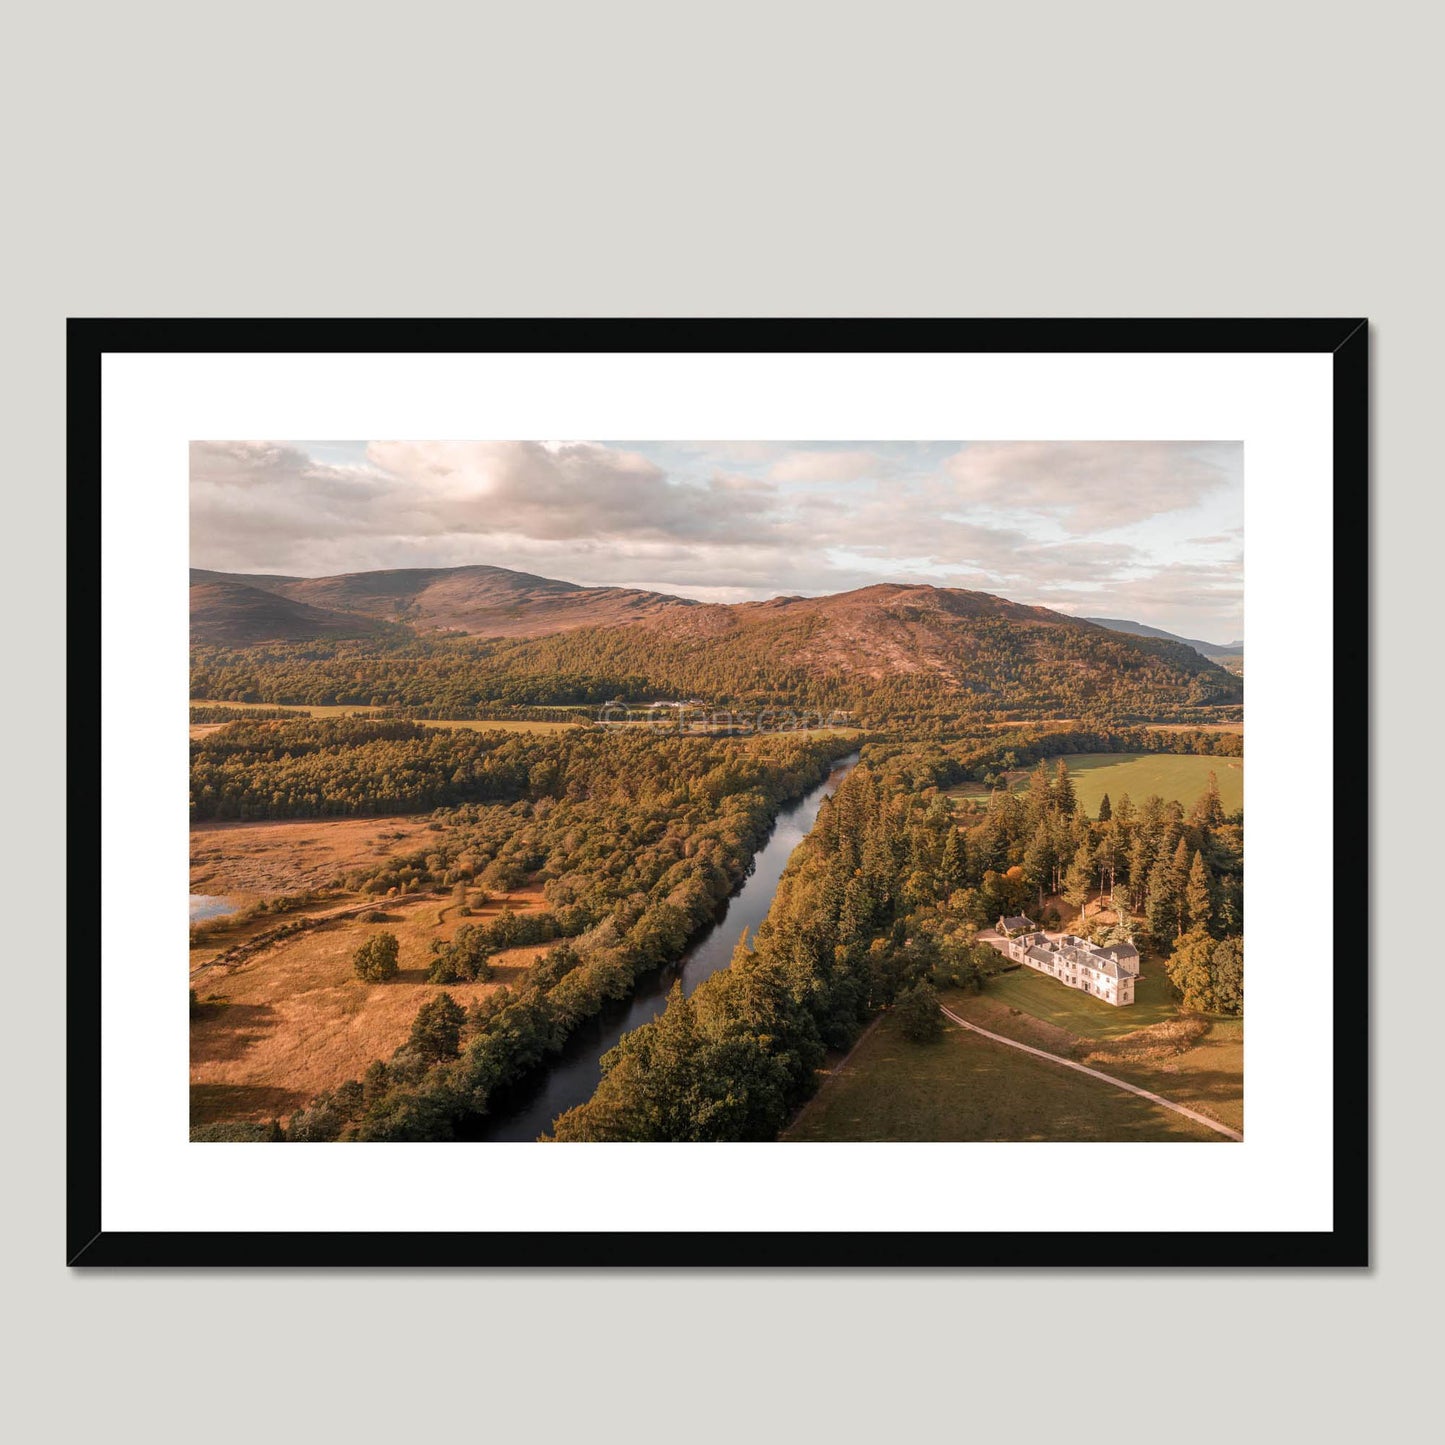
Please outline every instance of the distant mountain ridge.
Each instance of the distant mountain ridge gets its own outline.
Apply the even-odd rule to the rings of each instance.
[[[1243,658],[1244,644],[1242,640],[1224,644],[1216,644],[1184,637],[1134,621],[1108,618],[1090,617],[1081,619],[1111,630],[1131,635],[1155,638],[1176,642],[1192,648],[1210,660]]]
[[[347,614],[377,622],[401,623],[422,631],[447,631],[499,637],[535,637],[576,627],[621,625],[645,619],[663,609],[697,607],[692,600],[628,588],[590,587],[485,565],[452,568],[392,569],[312,578],[259,574],[231,574],[192,569],[191,585],[241,586],[335,615]],[[210,623],[197,630],[193,611],[193,641],[235,642],[236,638],[210,635]],[[291,640],[293,633],[283,637],[254,636],[252,641]],[[258,615],[257,623],[264,632],[266,617]]]

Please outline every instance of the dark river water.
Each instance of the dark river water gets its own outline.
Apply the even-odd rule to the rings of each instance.
[[[544,1071],[494,1099],[492,1111],[458,1133],[465,1140],[532,1141],[547,1131],[560,1113],[591,1098],[601,1078],[601,1058],[628,1032],[650,1021],[661,1011],[673,984],[680,980],[689,995],[705,977],[727,966],[744,927],[752,934],[769,911],[777,885],[792,853],[811,828],[824,799],[832,794],[858,760],[854,754],[836,765],[825,781],[779,813],[769,838],[755,855],[753,869],[727,903],[718,921],[694,943],[679,962],[642,978],[630,999],[609,1005],[572,1034],[563,1050]]]

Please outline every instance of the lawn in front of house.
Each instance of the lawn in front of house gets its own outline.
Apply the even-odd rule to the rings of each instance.
[[[840,1071],[835,1071],[782,1137],[786,1141],[907,1141],[920,1142],[1045,1141],[1148,1142],[1223,1141],[1223,1137],[1187,1118],[1099,1080],[982,1037],[949,1022],[941,1040],[919,1045],[904,1039],[899,1019],[889,1012],[863,1040]]]
[[[1146,965],[1146,975],[1138,987],[1143,1001],[1131,1006],[1114,1007],[1026,969],[990,978],[981,994],[948,989],[942,1001],[962,1017],[980,1027],[1078,1061],[1207,1114],[1236,1129],[1244,1129],[1244,1020],[1240,1017],[1180,1015],[1162,964]],[[1189,1027],[1189,1020],[1204,1032],[1177,1052],[1171,1052],[1167,1037],[1171,1020]]]
[[[1134,1004],[1115,1006],[1027,967],[989,977],[983,995],[988,999],[1015,1008],[1073,1034],[1091,1038],[1111,1038],[1173,1017],[1178,1011],[1177,998],[1161,961],[1146,962],[1135,988]]]

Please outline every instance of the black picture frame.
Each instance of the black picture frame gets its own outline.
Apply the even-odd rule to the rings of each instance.
[[[101,863],[94,799],[101,765],[95,706],[99,668],[101,540],[95,517],[101,467],[101,365],[103,354],[129,352],[790,352],[1319,353],[1331,356],[1333,387],[1333,497],[1335,577],[1349,577],[1356,597],[1368,596],[1368,328],[1367,319],[150,319],[73,319],[68,322],[68,871],[73,886],[68,907],[67,1262],[74,1266],[951,1267],[1121,1267],[1118,1259],[1100,1259],[1095,1235],[1082,1232],[699,1233],[655,1232],[119,1232],[102,1230],[100,921],[91,902]],[[1129,1267],[1363,1267],[1369,1264],[1369,1014],[1359,988],[1359,949],[1334,958],[1334,1060],[1350,1060],[1349,1076],[1333,1094],[1333,1228],[1327,1232],[1130,1232]],[[1335,933],[1359,937],[1368,928],[1366,814],[1357,772],[1335,756],[1335,794],[1353,799],[1348,828],[1336,826],[1333,840]],[[1360,607],[1336,616],[1332,651],[1339,675],[1368,676],[1367,641]],[[1334,736],[1368,740],[1368,701],[1363,687],[1338,687],[1333,700]]]

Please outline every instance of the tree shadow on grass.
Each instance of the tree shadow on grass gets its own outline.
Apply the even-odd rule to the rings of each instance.
[[[209,1016],[198,1020],[192,1026],[190,1036],[191,1063],[231,1061],[240,1058],[254,1044],[260,1041],[266,1031],[276,1026],[275,1010],[270,1004],[230,1004],[214,1008]]]
[[[297,1091],[278,1087],[217,1084],[191,1084],[189,1116],[191,1127],[225,1121],[240,1120],[266,1121],[287,1116],[307,1103],[307,1096]]]

